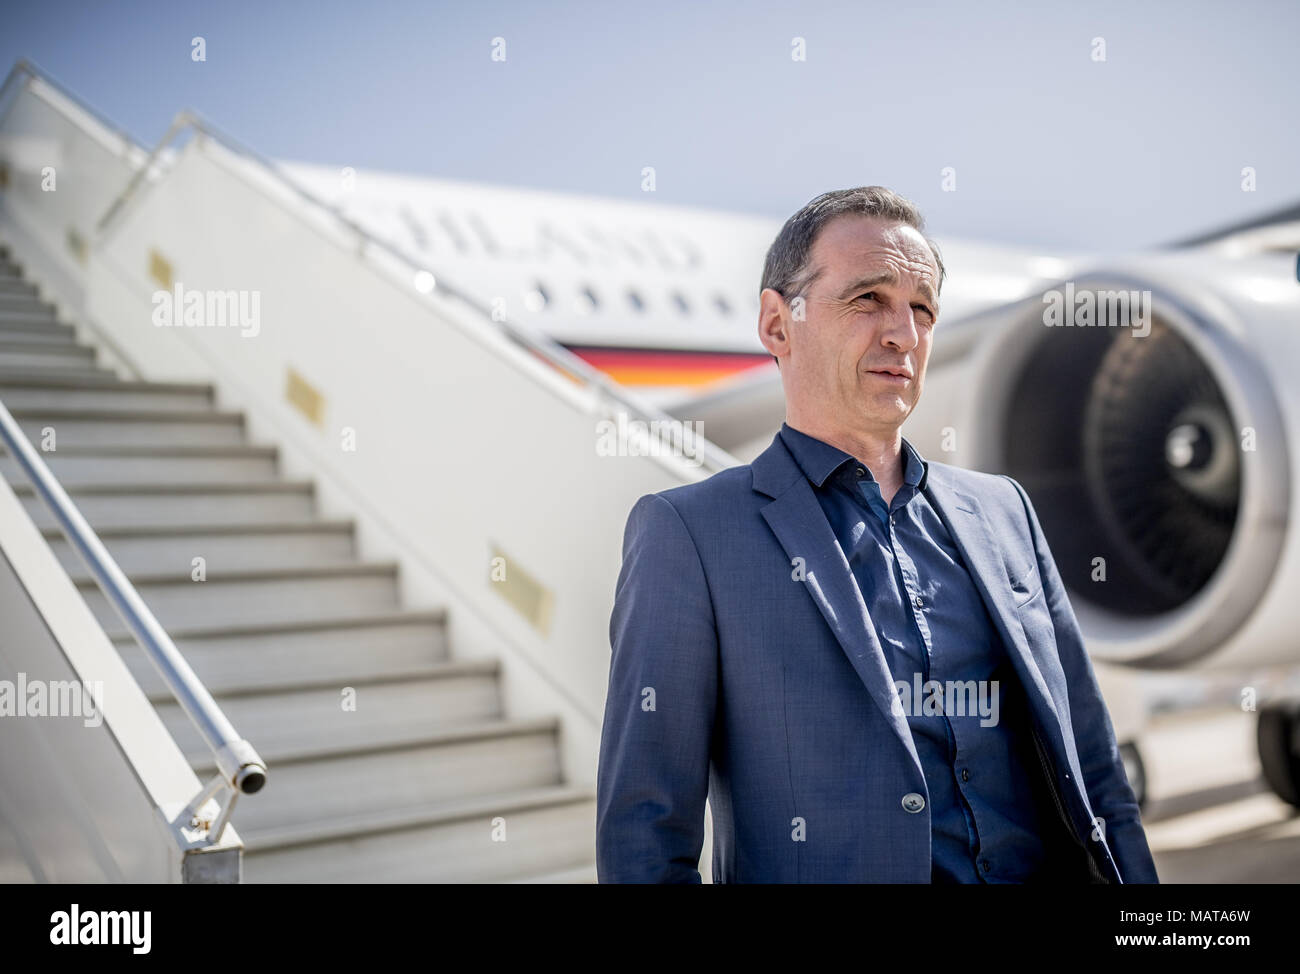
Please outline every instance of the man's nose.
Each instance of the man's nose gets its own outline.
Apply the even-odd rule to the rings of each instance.
[[[909,306],[892,315],[882,338],[883,342],[905,352],[911,351],[919,342],[919,331],[916,323],[914,310]]]

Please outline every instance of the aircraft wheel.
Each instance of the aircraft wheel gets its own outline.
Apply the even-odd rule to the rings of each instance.
[[[1275,793],[1287,802],[1300,808],[1300,700],[1286,700],[1267,704],[1259,712],[1257,724],[1257,744],[1264,778]]]

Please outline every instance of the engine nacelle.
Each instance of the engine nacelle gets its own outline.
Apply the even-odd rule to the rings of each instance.
[[[1295,500],[1300,422],[1300,292],[1294,255],[1230,261],[1200,251],[1142,256],[1080,276],[945,333],[940,322],[925,393],[905,432],[937,459],[1012,475],[1027,488],[1092,652],[1100,658],[1149,667],[1181,666],[1196,661],[1234,667],[1300,659],[1300,551],[1287,521]],[[938,453],[936,431],[948,427],[956,434],[956,453]],[[942,360],[944,342],[969,353]]]

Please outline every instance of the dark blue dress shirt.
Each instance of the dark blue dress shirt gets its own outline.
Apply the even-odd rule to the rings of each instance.
[[[950,883],[1012,883],[1036,881],[1045,867],[1046,849],[1042,836],[1043,815],[1030,778],[1027,718],[1007,683],[1016,679],[987,609],[948,530],[925,495],[926,463],[904,438],[905,481],[887,506],[869,468],[841,450],[784,424],[779,435],[811,483],[861,591],[896,686],[907,684],[900,697],[925,778],[932,826],[932,881]],[[998,709],[965,706],[965,714],[925,711],[926,685],[932,679],[946,689],[954,681],[974,681],[986,705],[997,695]],[[912,699],[918,685],[923,691],[919,700]]]

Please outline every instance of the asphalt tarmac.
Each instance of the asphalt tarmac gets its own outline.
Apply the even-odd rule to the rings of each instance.
[[[1255,713],[1216,708],[1156,716],[1139,739],[1148,778],[1149,799],[1142,818],[1161,883],[1300,883],[1300,810],[1275,797],[1261,777],[1255,741]]]

